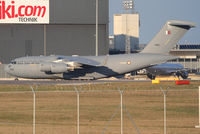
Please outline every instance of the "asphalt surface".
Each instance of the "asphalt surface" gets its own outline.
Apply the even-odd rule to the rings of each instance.
[[[93,84],[98,84],[109,83],[126,82],[142,82],[146,80],[139,81],[122,79],[120,80],[17,80],[19,81],[11,80],[0,80],[0,84],[9,85],[79,85],[90,84],[88,83]],[[149,81],[148,79],[147,81]]]

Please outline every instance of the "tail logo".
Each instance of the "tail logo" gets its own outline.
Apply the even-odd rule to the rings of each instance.
[[[167,30],[166,33],[166,35],[170,35],[171,33],[171,31]]]

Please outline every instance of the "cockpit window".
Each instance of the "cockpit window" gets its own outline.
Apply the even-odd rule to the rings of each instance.
[[[25,61],[21,60],[19,61],[11,61],[11,64],[40,64],[40,62],[38,61]]]
[[[11,61],[11,64],[16,64],[16,61]]]
[[[57,57],[57,60],[61,60],[65,58],[63,57]]]

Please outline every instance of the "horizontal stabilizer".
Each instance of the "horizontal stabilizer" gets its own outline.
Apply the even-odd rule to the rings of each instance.
[[[195,23],[182,21],[174,20],[172,20],[168,22],[168,25],[179,27],[185,29],[189,30],[189,29],[194,27],[197,25]]]
[[[196,24],[191,22],[182,21],[174,20],[170,20],[165,24],[161,30],[152,40],[144,49],[142,52],[143,53],[151,53],[164,54],[168,54],[170,51],[184,35],[189,29],[196,26]]]

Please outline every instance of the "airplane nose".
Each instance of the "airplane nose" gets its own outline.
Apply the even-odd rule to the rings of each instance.
[[[4,70],[6,73],[9,73],[9,70],[8,65],[5,65]]]
[[[11,72],[12,65],[8,64],[9,65],[5,65],[4,69],[6,73],[10,74]]]

